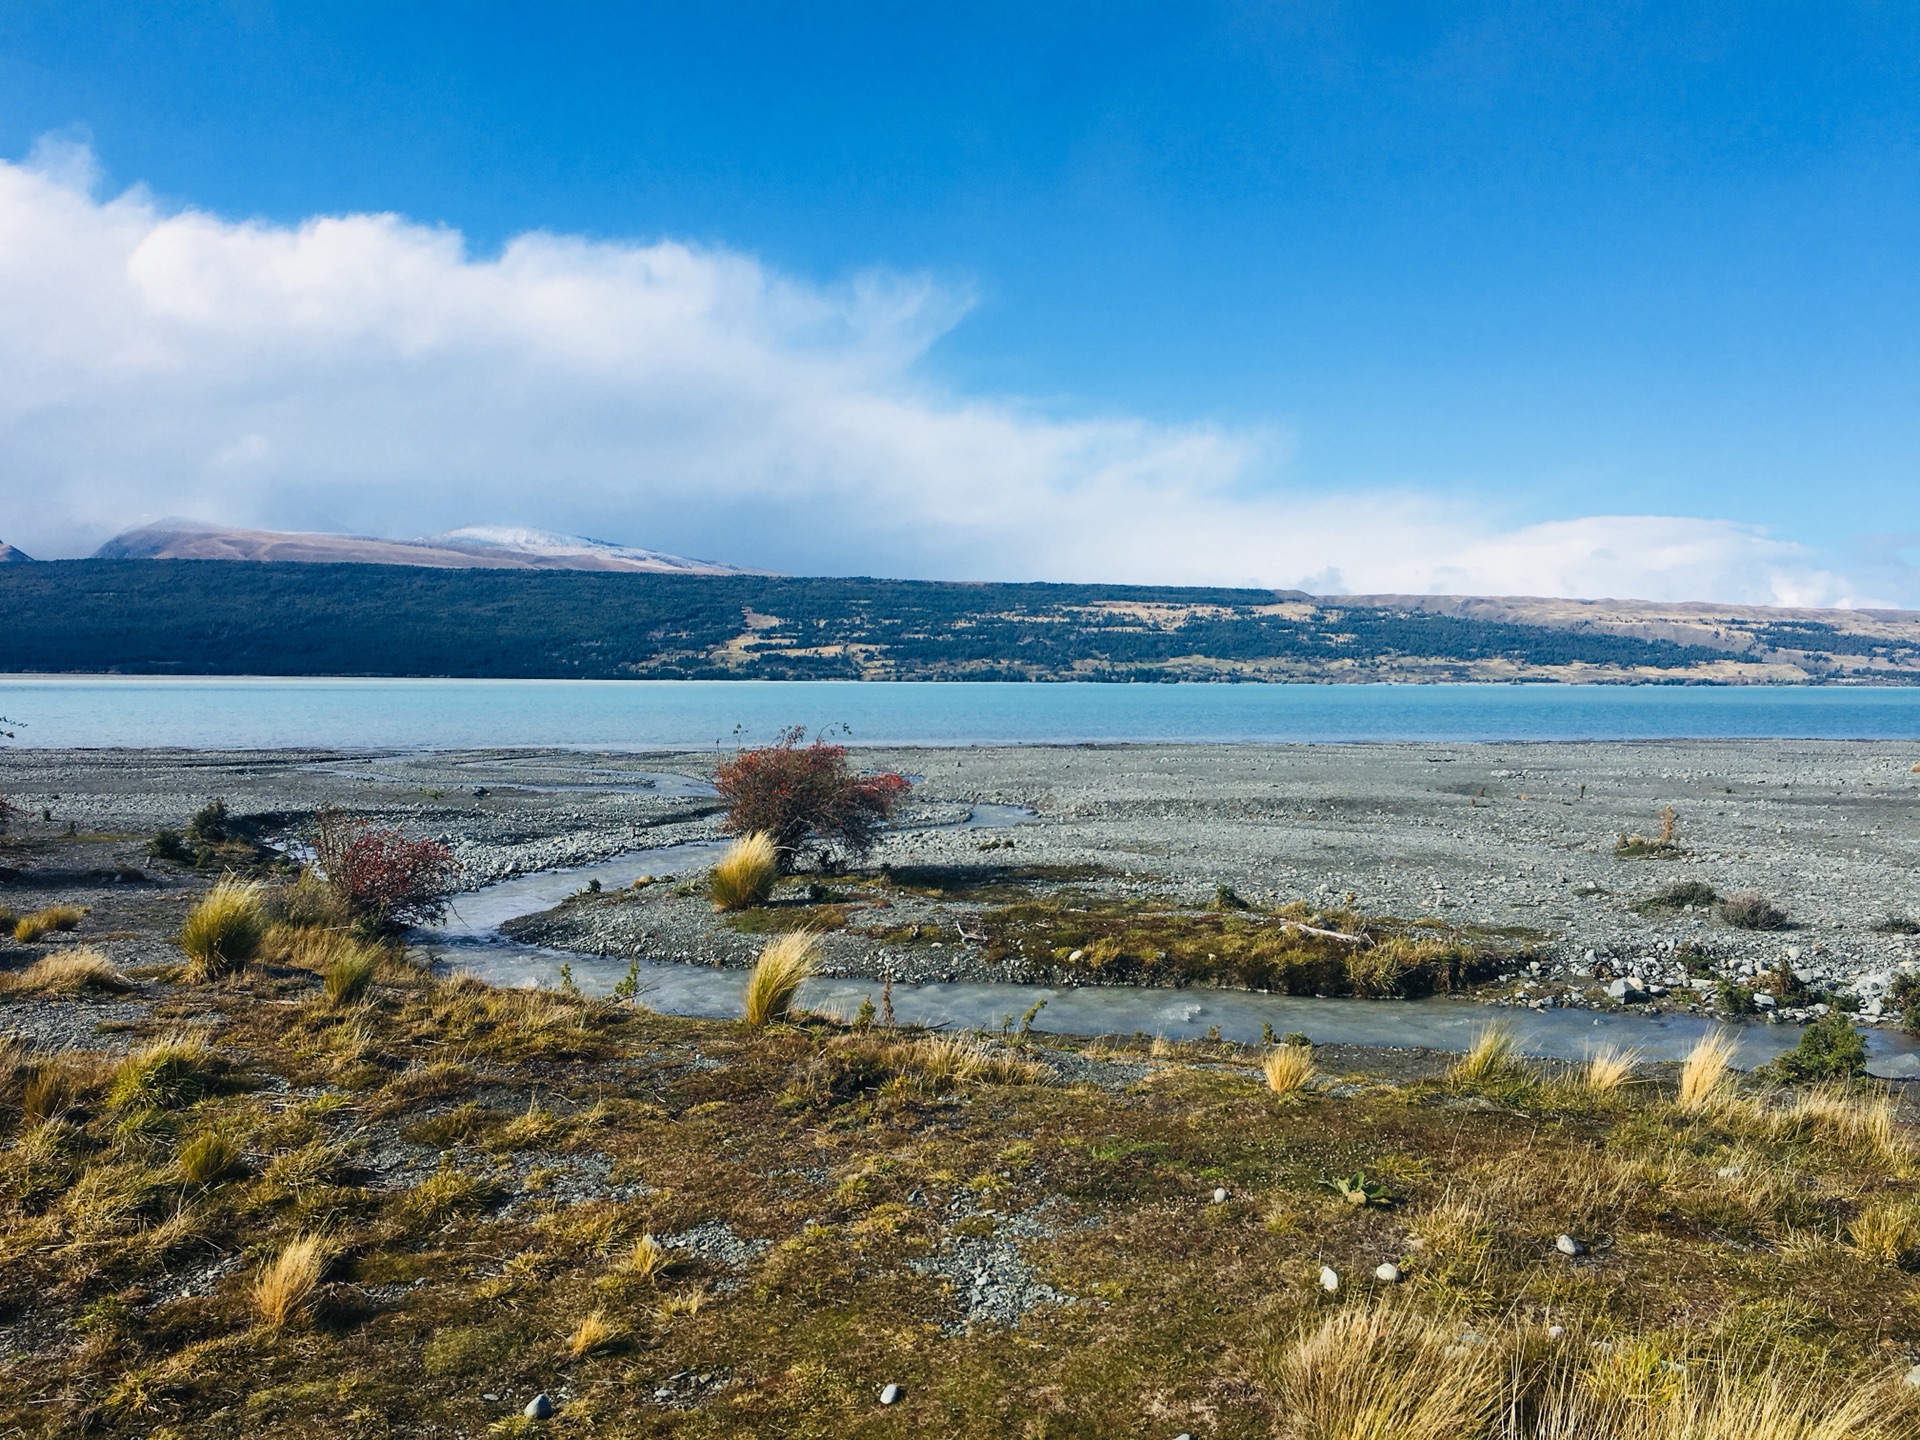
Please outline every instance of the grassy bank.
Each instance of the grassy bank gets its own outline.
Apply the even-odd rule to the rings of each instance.
[[[144,1013],[102,1037],[126,1053],[51,1057],[13,1047],[0,1064],[1,1433],[140,1435],[1252,1435],[1759,1434],[1750,1428],[1630,1429],[1660,1416],[1749,1416],[1754,1406],[1809,1405],[1838,1425],[1777,1434],[1912,1435],[1920,1390],[1897,1379],[1920,1355],[1920,1198],[1913,1136],[1874,1092],[1780,1091],[1697,1072],[1686,1092],[1628,1069],[1544,1072],[1492,1050],[1451,1074],[1392,1064],[1270,1085],[1255,1050],[1138,1041],[1000,1046],[804,1020],[761,1027],[677,1019],[614,1003],[432,980],[389,953],[351,988],[320,979],[339,960],[310,947],[211,983],[148,977]],[[16,988],[0,1001],[0,1031],[12,1007],[95,1003]],[[1350,1411],[1397,1395],[1386,1429],[1351,1428]],[[554,1397],[554,1419],[519,1418],[538,1392]]]

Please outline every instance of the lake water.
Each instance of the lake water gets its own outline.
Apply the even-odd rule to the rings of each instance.
[[[1112,742],[1558,741],[1681,738],[1920,739],[1920,688],[1487,685],[1322,685],[571,681],[0,676],[0,714],[15,723],[16,745],[63,747],[430,749],[552,746],[599,750],[645,750],[713,747],[768,739],[787,725],[842,726],[852,743],[938,745]]]

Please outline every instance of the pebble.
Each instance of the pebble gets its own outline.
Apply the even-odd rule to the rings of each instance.
[[[1547,1334],[1550,1340],[1558,1341],[1563,1338],[1566,1332],[1564,1326],[1555,1324],[1548,1327]]]
[[[1556,1247],[1561,1253],[1571,1257],[1580,1257],[1589,1253],[1590,1247],[1584,1242],[1568,1234],[1562,1233],[1556,1241]]]
[[[1212,1203],[1217,1205],[1226,1203],[1229,1197],[1229,1192],[1224,1188],[1216,1188],[1212,1193]]]
[[[1324,1290],[1331,1294],[1338,1291],[1340,1282],[1338,1274],[1330,1267],[1322,1265],[1319,1272],[1319,1282]]]
[[[1390,1284],[1397,1283],[1402,1279],[1402,1273],[1398,1266],[1390,1262],[1385,1262],[1376,1267],[1374,1274],[1379,1281]]]
[[[543,1420],[551,1418],[555,1412],[552,1401],[546,1393],[542,1392],[534,1396],[524,1408],[523,1413],[528,1419]]]
[[[903,1396],[902,1387],[897,1384],[890,1383],[881,1390],[879,1397],[879,1403],[884,1406],[890,1406],[896,1404]]]

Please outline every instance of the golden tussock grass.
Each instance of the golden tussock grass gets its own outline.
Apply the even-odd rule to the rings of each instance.
[[[1317,1075],[1311,1047],[1289,1044],[1276,1047],[1264,1058],[1262,1067],[1269,1089],[1277,1096],[1284,1098],[1298,1094],[1306,1089]]]
[[[1828,1082],[1797,1093],[1786,1107],[1769,1112],[1767,1128],[1775,1138],[1800,1135],[1844,1149],[1863,1151],[1900,1174],[1912,1166],[1913,1150],[1911,1138],[1896,1121],[1897,1101],[1885,1091],[1854,1091],[1844,1083]]]
[[[818,938],[810,934],[798,931],[777,937],[765,946],[748,978],[743,995],[743,1016],[749,1025],[759,1027],[788,1018],[800,985],[816,973],[820,956]]]
[[[189,914],[178,937],[180,946],[191,962],[190,973],[195,980],[216,979],[250,964],[260,952],[268,926],[262,888],[257,882],[240,882],[228,879],[214,886]]]
[[[1847,1228],[1848,1248],[1867,1260],[1896,1265],[1904,1264],[1920,1251],[1920,1203],[1912,1199],[1879,1199],[1865,1206]]]
[[[651,1280],[662,1274],[671,1263],[670,1253],[650,1234],[644,1234],[636,1241],[620,1268],[626,1273],[643,1280]]]
[[[1512,1026],[1496,1022],[1482,1029],[1465,1055],[1450,1068],[1446,1078],[1451,1087],[1461,1088],[1507,1082],[1523,1074],[1517,1051],[1517,1042]]]
[[[191,1184],[209,1186],[231,1177],[239,1171],[241,1155],[240,1145],[230,1136],[218,1130],[205,1130],[192,1136],[182,1143],[176,1154],[175,1163],[183,1178]]]
[[[1683,1111],[1696,1112],[1718,1108],[1726,1102],[1731,1092],[1731,1063],[1737,1049],[1735,1040],[1723,1032],[1713,1032],[1701,1037],[1683,1062],[1675,1104]]]
[[[607,1317],[605,1310],[597,1309],[584,1317],[567,1342],[568,1353],[576,1360],[617,1343],[625,1338],[626,1332]]]
[[[262,1267],[254,1282],[253,1297],[256,1308],[269,1327],[281,1328],[309,1314],[331,1255],[325,1237],[315,1234],[297,1236],[286,1245],[273,1260]]]
[[[709,892],[715,910],[734,911],[764,904],[771,894],[779,876],[779,855],[771,837],[760,831],[742,837],[731,845],[711,871],[709,878]]]
[[[1596,1096],[1612,1096],[1632,1079],[1643,1057],[1640,1051],[1607,1045],[1600,1048],[1590,1056],[1580,1073],[1580,1083],[1587,1092]]]
[[[1281,1436],[1288,1440],[1894,1440],[1920,1433],[1920,1394],[1891,1371],[1839,1374],[1808,1369],[1763,1351],[1667,1351],[1652,1336],[1591,1347],[1571,1335],[1556,1342],[1534,1327],[1502,1326],[1485,1335],[1385,1304],[1341,1310],[1269,1353],[1266,1364]]]
[[[319,972],[326,997],[334,1006],[354,1005],[365,998],[381,967],[383,956],[379,950],[349,942],[326,961]]]
[[[17,976],[10,977],[7,988],[38,993],[76,995],[91,991],[100,992],[123,993],[133,988],[132,982],[118,971],[105,956],[90,948],[80,948],[45,956]]]
[[[67,904],[56,904],[16,919],[13,928],[14,939],[19,943],[32,943],[50,933],[71,931],[76,928],[88,912],[85,908]]]
[[[189,1034],[170,1036],[125,1057],[114,1069],[108,1092],[109,1102],[118,1109],[175,1109],[190,1103],[205,1093],[212,1075],[214,1056],[202,1038]]]

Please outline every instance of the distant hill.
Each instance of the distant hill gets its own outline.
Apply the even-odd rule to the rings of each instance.
[[[260,531],[217,526],[182,518],[171,518],[119,534],[98,549],[95,559],[195,560],[406,565],[447,568],[556,569],[706,575],[751,573],[732,566],[536,529],[474,526],[419,540],[402,541],[322,533]]]
[[[1920,612],[1783,610],[1756,607],[1428,596],[1326,597],[1263,590],[1044,584],[992,584],[378,564],[95,559],[0,566],[0,670],[128,673],[616,678],[1370,681],[1576,681],[1630,683],[1920,683]]]
[[[32,563],[32,557],[8,543],[0,540],[0,564]]]

